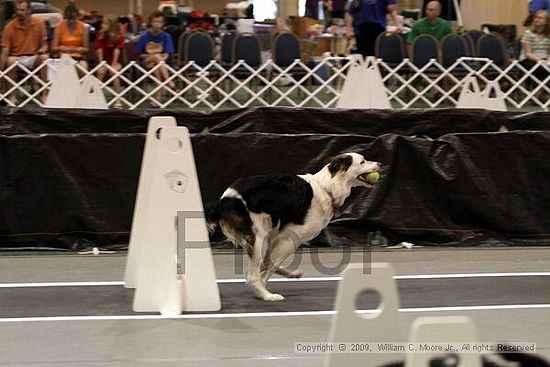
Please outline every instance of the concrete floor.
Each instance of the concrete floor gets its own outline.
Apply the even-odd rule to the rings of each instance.
[[[129,311],[126,318],[109,318],[95,310],[87,311],[96,318],[79,318],[47,317],[40,319],[26,318],[47,309],[39,296],[21,296],[17,293],[5,293],[6,289],[0,288],[3,305],[0,318],[0,364],[8,366],[163,366],[322,366],[327,356],[294,354],[294,343],[327,341],[332,315],[322,314],[284,315],[291,301],[279,305],[280,312],[262,315],[253,313],[253,309],[226,317],[207,315],[166,319],[151,315],[139,315]],[[550,248],[424,248],[374,251],[368,254],[329,250],[318,253],[306,250],[300,254],[300,265],[305,277],[335,276],[326,270],[348,262],[388,262],[392,264],[396,275],[487,273],[550,272]],[[550,278],[546,275],[533,278],[534,292],[542,297],[538,301],[522,295],[532,285],[511,280],[509,288],[503,287],[502,278],[493,275],[484,279],[498,298],[490,303],[484,294],[474,295],[467,288],[448,285],[458,292],[453,298],[443,299],[445,307],[420,309],[403,307],[400,313],[404,335],[414,319],[421,316],[467,315],[475,321],[481,341],[535,341],[539,355],[550,358],[550,306],[543,299],[549,294],[539,282]],[[32,253],[14,256],[4,252],[0,257],[0,287],[8,283],[122,281],[126,258],[124,254],[104,255],[53,255]],[[246,263],[238,253],[215,253],[214,260],[218,279],[241,278]],[[440,291],[430,282],[405,286],[403,296],[417,292],[433,304]],[[78,297],[60,295],[54,298],[61,310],[72,304],[79,305],[88,297],[100,297],[90,288],[89,292],[79,290]],[[468,305],[488,306],[483,308],[452,309],[462,293]],[[243,287],[242,298],[251,297],[241,282],[236,287]],[[286,288],[300,287],[300,283],[287,283]],[[107,299],[101,306],[110,308]],[[522,306],[507,309],[507,304]]]

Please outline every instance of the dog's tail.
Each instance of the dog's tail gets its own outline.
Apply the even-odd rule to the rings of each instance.
[[[252,221],[244,203],[241,199],[230,197],[224,197],[214,202],[208,203],[205,207],[205,215],[209,233],[214,234],[221,226],[224,233],[234,244],[243,246],[251,242],[253,243]]]
[[[223,211],[223,207],[221,199],[206,204],[204,210],[206,222],[208,230],[211,234],[215,233],[219,227],[219,220],[221,219]]]
[[[205,207],[205,215],[208,228],[211,233],[215,232],[218,227],[219,227],[220,221],[226,221],[233,223],[237,221],[246,224],[251,220],[245,206],[241,199],[229,197],[224,197],[216,201],[208,203]]]

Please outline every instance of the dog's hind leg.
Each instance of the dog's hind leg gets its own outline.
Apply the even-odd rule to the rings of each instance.
[[[249,259],[247,279],[247,283],[252,289],[258,298],[268,301],[279,301],[284,300],[283,296],[269,292],[265,286],[265,282],[263,282],[261,270],[262,264],[270,246],[270,242],[271,238],[270,234],[271,230],[271,220],[267,217],[263,217],[260,215],[253,215],[253,220],[255,224],[255,240],[252,255]]]
[[[257,237],[257,243],[255,243],[254,248],[253,256],[249,260],[248,272],[247,281],[248,285],[252,288],[256,296],[257,297],[266,301],[280,301],[285,299],[282,295],[278,294],[271,293],[266,287],[262,275],[261,269],[263,261],[263,257],[261,255],[262,247],[266,246],[261,244],[265,239],[265,237]]]

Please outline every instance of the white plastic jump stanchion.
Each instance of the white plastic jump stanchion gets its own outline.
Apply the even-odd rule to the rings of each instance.
[[[384,86],[380,72],[376,64],[376,59],[372,57],[367,57],[365,61],[361,55],[352,55],[351,63],[339,98],[337,102],[336,108],[353,109],[391,109],[391,105]]]
[[[388,343],[395,342],[400,343],[404,342],[404,332],[399,313],[399,299],[391,265],[386,263],[373,263],[371,264],[350,264],[343,273],[343,277],[338,286],[335,309],[336,313],[332,319],[329,342],[334,343]],[[396,361],[402,358],[402,353],[331,353],[326,363],[326,367],[354,367],[359,366],[376,367],[386,363]],[[356,312],[356,300],[358,295],[367,290],[376,291],[380,296],[381,302],[377,314],[360,314]]]
[[[480,89],[477,78],[474,76],[469,76],[465,81],[457,103],[457,108],[478,108],[499,111],[507,111],[507,109],[504,97],[497,82],[493,81],[488,82],[486,87],[483,92]],[[496,97],[491,97],[491,91],[494,91]]]
[[[56,69],[49,92],[46,98],[44,106],[54,108],[72,108],[75,106],[79,93],[80,84],[77,72],[75,68],[75,60],[69,56],[63,55],[56,64]]]
[[[109,109],[104,96],[100,81],[96,78],[92,76],[88,76],[80,83],[75,65],[76,61],[69,56],[64,55],[58,60],[54,60],[56,69],[52,80],[52,84],[44,105],[51,108],[77,108],[100,109]]]
[[[143,225],[141,242],[136,251],[134,269],[136,282],[133,309],[137,312],[159,312],[164,315],[171,316],[177,315],[184,311],[218,311],[221,307],[221,303],[202,205],[202,201],[189,133],[185,127],[163,127],[158,134],[158,142],[145,154],[156,150],[154,157],[144,157],[142,172],[149,170],[153,177],[144,180],[142,190],[142,203],[135,206],[144,211],[143,218],[137,212],[133,219],[141,218],[143,223],[133,223],[133,228],[138,224]],[[127,276],[131,277],[132,270],[127,270]],[[146,142],[146,149],[152,147]],[[185,232],[178,234],[178,228]]]
[[[407,353],[405,367],[425,367],[430,365],[430,361],[435,358],[451,354],[455,354],[459,360],[457,367],[481,367],[482,363],[481,358],[479,353],[475,353],[466,347],[467,350],[458,349],[460,343],[467,343],[464,345],[471,345],[478,342],[478,336],[477,331],[473,322],[469,317],[463,316],[445,316],[441,317],[420,317],[415,320],[411,327],[411,334],[408,341],[416,345],[420,343],[435,343],[442,346],[446,343],[451,343],[457,347],[457,351],[453,353],[446,352],[422,353],[417,352]]]
[[[132,224],[125,270],[124,282],[126,288],[136,288],[137,280],[137,262],[138,254],[143,246],[146,232],[147,229],[145,225],[149,199],[155,168],[155,160],[158,148],[160,144],[160,133],[164,128],[177,126],[176,118],[167,116],[151,117],[148,125],[142,158],[137,193],[134,208]]]
[[[86,76],[83,80],[79,88],[78,95],[74,106],[75,108],[94,109],[109,109],[102,88],[101,81],[93,76]]]

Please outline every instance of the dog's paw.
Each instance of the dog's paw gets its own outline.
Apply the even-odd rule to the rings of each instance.
[[[298,279],[303,277],[303,272],[301,271],[291,271],[293,272],[289,272],[287,276],[289,278],[294,278]]]
[[[272,293],[265,295],[263,298],[263,300],[273,302],[281,301],[285,300],[285,297],[279,294],[273,294]]]

